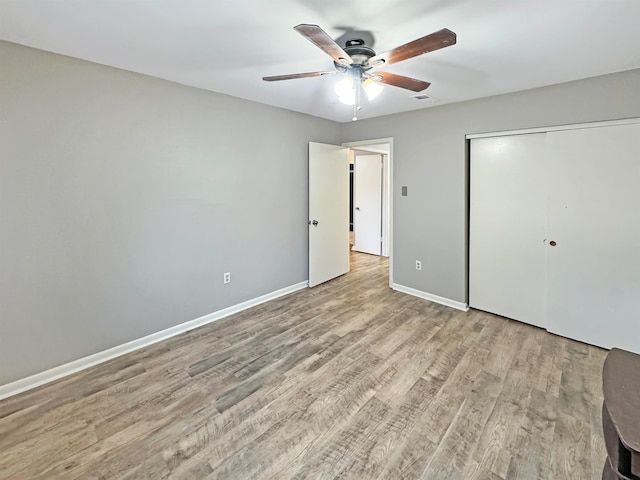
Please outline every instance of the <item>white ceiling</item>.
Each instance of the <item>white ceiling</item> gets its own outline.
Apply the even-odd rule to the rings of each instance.
[[[640,0],[229,0],[0,0],[0,39],[145,74],[341,122],[351,121],[352,109],[338,102],[332,88],[338,76],[319,77],[268,83],[261,80],[262,76],[333,69],[332,59],[291,28],[300,23],[318,24],[334,39],[345,33],[341,27],[371,31],[376,39],[373,48],[379,53],[445,27],[457,33],[457,45],[389,66],[384,70],[432,82],[425,93],[440,100],[437,105],[516,91],[640,67]],[[427,107],[431,104],[411,98],[414,93],[387,85],[381,95],[371,104],[364,103],[358,118],[368,118]]]

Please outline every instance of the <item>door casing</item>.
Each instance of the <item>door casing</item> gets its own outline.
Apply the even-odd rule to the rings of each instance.
[[[393,289],[393,184],[393,158],[394,154],[393,141],[393,137],[380,138],[360,141],[351,141],[343,143],[342,145],[353,149],[361,149],[370,151],[379,146],[385,146],[384,151],[378,152],[386,155],[383,171],[383,236],[382,254],[389,257],[389,287]]]

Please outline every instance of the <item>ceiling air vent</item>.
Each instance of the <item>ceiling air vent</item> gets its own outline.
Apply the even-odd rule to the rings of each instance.
[[[426,103],[436,103],[440,101],[440,100],[434,97],[431,97],[425,94],[418,94],[418,95],[411,96],[417,100],[418,100],[422,101]]]

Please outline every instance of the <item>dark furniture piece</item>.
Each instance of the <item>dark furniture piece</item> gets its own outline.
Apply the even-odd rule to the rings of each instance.
[[[623,479],[640,480],[640,355],[614,348],[608,354],[604,364],[603,373],[603,389],[604,393],[603,414],[603,430],[608,457],[605,463],[602,480],[614,480]]]

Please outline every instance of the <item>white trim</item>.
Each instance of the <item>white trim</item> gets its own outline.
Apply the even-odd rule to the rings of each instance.
[[[388,186],[389,200],[388,223],[389,230],[387,239],[388,243],[389,265],[389,284],[390,288],[394,284],[393,279],[393,234],[394,230],[393,226],[394,218],[393,214],[394,210],[393,204],[394,200],[394,196],[393,187],[394,183],[393,179],[394,173],[394,147],[393,138],[389,138],[389,142],[390,150],[388,156]]]
[[[456,301],[443,297],[428,293],[398,284],[394,284],[390,287],[397,291],[430,301],[436,303],[444,305],[459,310],[467,312],[470,306],[466,303]]]
[[[467,134],[464,138],[471,139],[504,136],[549,132],[554,131],[570,130],[601,127],[608,126],[622,125],[640,123],[640,118],[632,118],[626,119],[594,122],[553,126],[524,129],[506,131],[492,132],[473,134]]]
[[[385,137],[387,138],[372,139],[359,141],[343,142],[342,145],[343,146],[351,148],[356,148],[360,146],[366,146],[371,145],[382,144],[387,143],[391,145],[393,144],[393,137]]]
[[[126,343],[53,368],[7,384],[0,386],[0,400],[4,399],[70,375],[115,358],[170,338],[266,302],[308,287],[308,280],[299,283],[206,315]]]
[[[393,174],[394,170],[393,165],[394,152],[393,137],[388,137],[384,138],[359,141],[347,142],[342,143],[343,147],[356,148],[362,146],[373,145],[385,143],[389,143],[388,162],[388,176],[387,180],[388,196],[388,229],[387,244],[389,259],[389,287],[394,288],[393,277],[393,197]]]

